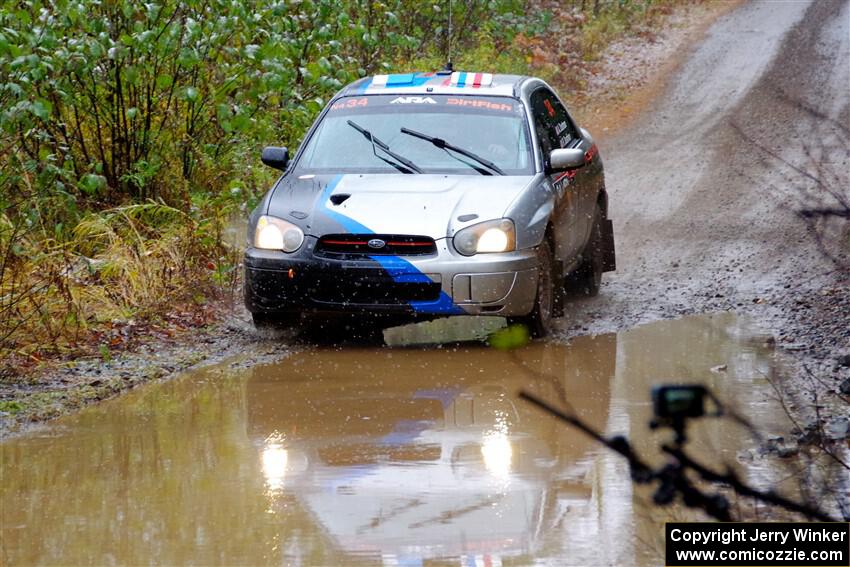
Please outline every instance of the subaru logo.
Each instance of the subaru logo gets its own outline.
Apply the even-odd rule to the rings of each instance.
[[[383,240],[375,238],[376,239],[370,239],[367,243],[367,245],[371,248],[376,249],[380,249],[385,247],[387,243]]]

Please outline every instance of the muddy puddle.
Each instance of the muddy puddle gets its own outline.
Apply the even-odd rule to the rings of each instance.
[[[237,564],[530,565],[660,564],[664,519],[690,517],[688,511],[649,509],[648,494],[631,486],[626,463],[515,397],[521,387],[553,400],[562,394],[587,422],[607,433],[624,433],[648,456],[666,433],[648,431],[650,385],[662,382],[703,382],[724,400],[730,400],[768,433],[787,430],[768,381],[775,373],[772,350],[750,322],[726,314],[650,324],[624,333],[574,339],[569,345],[541,342],[508,353],[474,343],[401,347],[434,339],[439,327],[405,329],[387,337],[396,347],[307,348],[278,363],[245,368],[224,364],[145,388],[52,424],[49,428],[2,444],[2,563],[7,564]],[[693,426],[694,452],[712,464],[735,463],[756,445],[738,425],[714,419]],[[788,474],[776,461],[756,457],[748,463],[745,479],[759,486],[777,486]]]

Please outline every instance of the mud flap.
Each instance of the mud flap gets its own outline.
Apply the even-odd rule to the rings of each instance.
[[[616,270],[615,249],[613,226],[613,222],[609,219],[605,219],[602,226],[602,247],[603,251],[602,266],[603,273]]]

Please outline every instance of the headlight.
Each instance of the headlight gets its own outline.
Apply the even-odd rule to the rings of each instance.
[[[304,239],[304,234],[302,230],[293,224],[281,219],[275,217],[263,215],[258,220],[254,235],[254,245],[256,248],[272,250],[282,250],[288,253],[296,251],[301,245]]]
[[[479,253],[486,253],[505,252],[515,250],[516,244],[516,239],[514,223],[509,219],[498,219],[477,224],[458,231],[453,238],[454,246],[459,253],[469,256]]]

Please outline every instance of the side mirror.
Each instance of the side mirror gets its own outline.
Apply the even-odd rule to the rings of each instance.
[[[262,149],[261,161],[266,165],[279,170],[285,171],[289,161],[289,157],[288,148],[283,147],[268,146]]]
[[[559,171],[578,168],[585,165],[585,151],[575,148],[553,149],[550,154],[550,166],[553,171]]]

